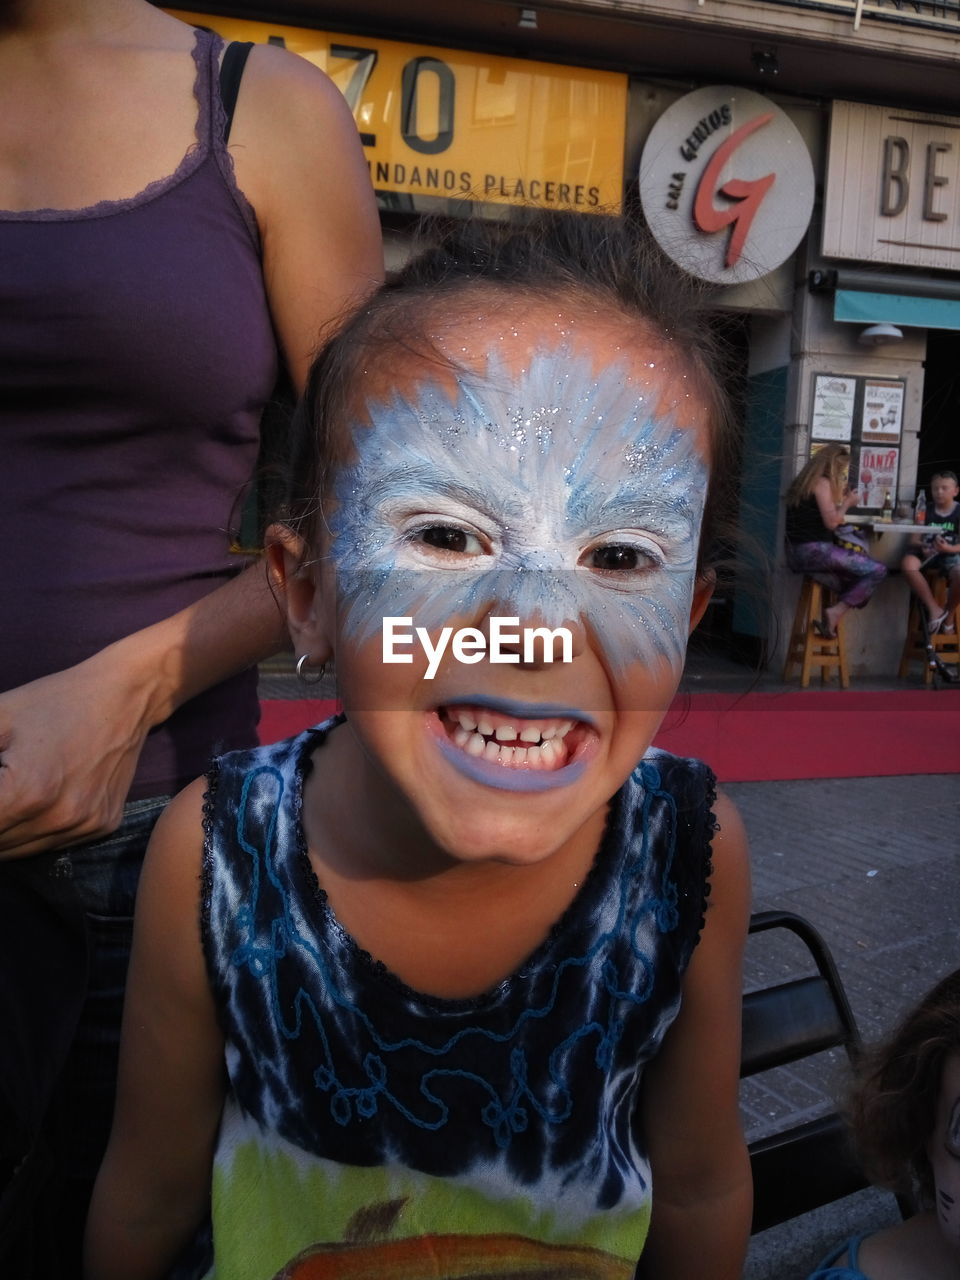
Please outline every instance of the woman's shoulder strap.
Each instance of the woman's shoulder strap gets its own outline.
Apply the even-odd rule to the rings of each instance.
[[[221,64],[219,78],[220,96],[224,114],[223,145],[228,143],[241,81],[246,61],[253,46],[253,42],[244,42],[234,41],[227,46]]]

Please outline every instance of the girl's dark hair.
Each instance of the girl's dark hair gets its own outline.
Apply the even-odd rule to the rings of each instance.
[[[623,318],[625,332],[648,325],[670,344],[710,412],[712,467],[701,541],[701,566],[725,517],[738,441],[725,383],[725,349],[707,321],[705,289],[666,258],[643,226],[624,217],[599,214],[558,214],[515,211],[507,221],[433,220],[422,225],[412,257],[336,331],[317,356],[293,424],[286,504],[280,517],[315,548],[322,527],[323,501],[333,475],[350,454],[347,424],[356,419],[365,373],[405,353],[451,366],[450,358],[440,353],[430,339],[482,293],[503,292],[525,301],[573,301]]]
[[[812,494],[814,486],[819,479],[825,477],[830,481],[835,500],[839,502],[842,497],[842,486],[838,479],[845,463],[848,467],[851,455],[847,444],[831,443],[823,446],[815,452],[795,478],[787,491],[786,502],[787,506],[797,506]]]
[[[863,1061],[849,1107],[850,1120],[864,1168],[872,1180],[902,1194],[918,1193],[925,1206],[933,1205],[934,1189],[933,1176],[926,1150],[936,1119],[944,1060],[951,1051],[960,1049],[960,968],[941,980],[901,1022],[888,1039],[872,1050]]]

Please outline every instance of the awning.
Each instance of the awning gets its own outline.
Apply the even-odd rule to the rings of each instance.
[[[842,289],[838,288],[834,295],[834,321],[866,325],[885,323],[909,327],[960,330],[960,300]]]

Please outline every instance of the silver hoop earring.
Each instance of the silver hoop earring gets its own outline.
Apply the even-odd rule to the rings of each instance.
[[[309,654],[305,653],[298,658],[296,665],[296,675],[304,684],[311,685],[319,684],[325,676],[325,663],[320,664],[319,668],[311,668],[309,662]]]

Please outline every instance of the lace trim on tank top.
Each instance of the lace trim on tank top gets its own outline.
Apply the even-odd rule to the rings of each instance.
[[[713,861],[712,854],[713,837],[721,829],[715,813],[717,794],[716,775],[708,768],[707,773],[704,802],[706,810],[705,817],[705,831],[703,877],[700,916],[694,939],[694,950],[699,943],[706,920],[706,915],[712,890]]]
[[[603,834],[592,863],[577,892],[543,939],[509,974],[476,996],[462,997],[441,997],[411,987],[372,954],[360,946],[339,920],[309,858],[302,817],[304,784],[313,764],[312,753],[324,740],[328,732],[346,718],[341,715],[325,729],[312,731],[310,740],[300,755],[296,768],[296,791],[293,803],[294,812],[297,868],[313,900],[317,905],[325,922],[357,964],[374,974],[379,981],[416,1006],[429,1011],[456,1013],[482,1010],[496,1001],[517,982],[522,980],[526,971],[542,967],[543,959],[565,933],[568,922],[581,910],[583,901],[588,898],[608,856],[615,814],[619,809],[618,797],[614,797],[609,806]]]
[[[611,843],[617,839],[617,828],[623,812],[623,792],[619,792],[610,802],[604,831],[595,858],[576,895],[550,928],[546,936],[513,971],[491,987],[473,997],[444,998],[412,988],[358,943],[339,921],[309,859],[302,818],[304,784],[313,765],[313,752],[323,745],[328,733],[345,719],[341,714],[306,733],[295,765],[295,791],[292,801],[294,869],[310,899],[316,903],[323,925],[333,933],[354,963],[423,1011],[452,1014],[482,1010],[502,997],[530,969],[541,968],[548,953],[565,934],[569,921],[582,911],[610,854]],[[714,813],[716,788],[714,775],[707,769],[704,800],[705,806],[701,867],[695,872],[699,881],[700,912],[693,947],[697,946],[704,923],[712,873],[711,840],[718,827]],[[219,760],[208,773],[204,805],[205,856],[201,879],[201,929],[209,933],[212,884],[210,849],[215,798],[219,782]],[[659,796],[672,804],[672,797],[660,790],[660,775],[655,766],[642,761],[638,767],[648,803]],[[652,904],[667,928],[677,908],[668,894]],[[672,846],[662,872],[664,887],[671,881],[678,816],[674,810]]]
[[[215,155],[219,169],[259,252],[259,236],[254,212],[236,182],[232,160],[222,143],[225,115],[220,98],[218,77],[219,55],[223,42],[217,34],[197,28],[192,53],[195,69],[193,92],[197,105],[195,140],[189,147],[173,173],[152,181],[139,192],[128,198],[102,200],[90,205],[72,209],[44,208],[32,210],[0,210],[0,222],[62,222],[98,219],[126,212],[155,200],[181,184],[199,168],[211,152]]]

